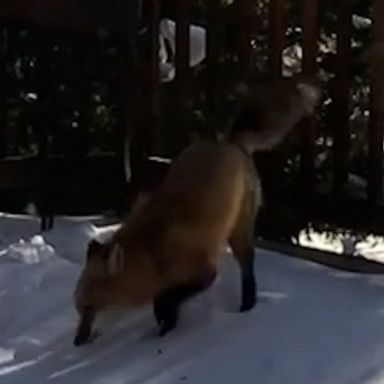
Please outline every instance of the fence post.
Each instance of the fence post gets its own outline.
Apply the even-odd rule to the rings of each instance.
[[[219,68],[219,59],[221,51],[220,45],[219,30],[220,23],[222,22],[221,13],[222,9],[220,0],[212,0],[207,3],[207,32],[206,36],[207,68],[207,74],[205,83],[206,89],[205,87],[207,107],[209,113],[210,123],[213,133],[217,133],[218,125],[217,127],[218,98],[217,87],[218,89],[219,76],[218,72]]]
[[[372,5],[373,29],[373,43],[371,47],[371,71],[372,75],[371,80],[371,109],[369,129],[369,159],[368,182],[368,196],[369,200],[372,204],[380,202],[383,197],[383,135],[384,131],[383,127],[384,123],[384,77],[383,73],[384,63],[384,2],[381,0],[373,0]]]
[[[220,49],[220,42],[218,32],[219,23],[221,20],[220,14],[221,10],[221,0],[212,0],[207,3],[207,32],[206,36],[207,66],[207,80],[206,85],[207,103],[209,111],[214,111],[216,107],[216,92],[215,92],[217,84],[217,70],[219,61]]]
[[[174,133],[177,138],[177,145],[170,150],[173,151],[176,147],[176,152],[172,152],[172,156],[176,154],[184,145],[188,143],[193,132],[194,127],[192,123],[192,85],[191,78],[192,72],[190,66],[190,31],[192,7],[192,0],[178,0],[176,7],[176,15],[175,19],[176,23],[175,66],[175,81],[174,86],[175,92],[172,93],[173,103],[173,119],[177,119],[179,127],[178,131]],[[172,143],[176,143],[175,138]]]
[[[269,56],[268,61],[269,73],[272,78],[277,78],[281,77],[282,71],[282,53],[284,48],[285,40],[285,0],[269,0],[269,24],[268,28],[269,32]]]
[[[334,139],[333,153],[334,159],[334,167],[333,184],[334,192],[337,198],[342,198],[345,192],[345,188],[348,180],[349,154],[350,141],[349,134],[350,93],[350,84],[351,78],[349,69],[351,62],[351,43],[352,21],[352,0],[339,0],[338,6],[337,31],[337,47],[336,70],[332,93],[334,98],[332,119]]]
[[[251,41],[252,25],[254,0],[237,0],[237,18],[238,22],[237,24],[239,29],[238,32],[238,52],[239,66],[240,74],[248,74],[251,69],[250,67],[251,61]]]
[[[37,195],[38,209],[41,219],[40,225],[42,231],[53,228],[53,214],[57,196],[55,193],[57,186],[50,183],[50,178],[51,170],[50,170],[48,137],[53,120],[51,95],[52,73],[50,63],[50,48],[51,40],[49,36],[40,31],[38,32],[39,40],[37,68],[38,92],[38,101],[39,115],[38,123],[34,118],[34,122],[37,126],[38,132],[38,147],[39,169],[40,174],[38,180],[35,180],[34,193]]]
[[[191,73],[189,64],[190,60],[190,19],[192,7],[192,0],[179,0],[179,4],[177,8],[176,27],[176,51],[175,55],[176,67],[176,82],[181,105],[184,109],[187,107],[190,100],[190,87]]]
[[[6,94],[7,90],[6,67],[6,31],[4,25],[0,23],[0,159],[5,156],[6,148],[6,141],[5,143],[6,135],[7,113],[7,104],[6,106],[7,99]]]
[[[157,49],[158,39],[153,43],[153,35],[157,34],[159,2],[154,0],[136,1],[131,4],[131,12],[136,12],[131,17],[131,22],[137,25],[135,29],[131,28],[131,33],[121,34],[125,31],[121,31],[118,37],[120,51],[119,74],[116,87],[119,91],[119,126],[117,147],[122,149],[124,156],[125,179],[134,188],[139,189],[145,180],[148,155],[153,148],[156,141],[158,122],[155,101],[157,99],[155,79],[158,81],[155,71],[158,60],[153,51]],[[144,51],[143,64],[140,61],[137,35],[142,4],[150,11],[148,32],[144,44]]]
[[[38,89],[38,99],[39,111],[41,114],[41,119],[38,125],[38,156],[45,162],[47,161],[48,153],[48,135],[50,128],[50,124],[52,121],[51,116],[50,99],[52,79],[51,76],[50,55],[49,53],[51,40],[47,35],[42,32],[38,32],[39,39],[37,67]]]
[[[316,58],[317,54],[318,26],[318,21],[320,0],[305,0],[303,5],[302,14],[302,18],[303,38],[302,42],[303,48],[303,74],[311,78],[315,76],[317,71]],[[305,186],[304,191],[313,190],[315,174],[315,122],[313,117],[304,120],[301,125],[301,157],[300,168],[301,184]]]
[[[160,5],[160,1],[156,0],[150,0],[149,9],[149,21],[147,53],[146,57],[149,64],[147,69],[148,73],[146,88],[146,95],[145,99],[148,104],[147,108],[148,112],[146,119],[146,130],[148,134],[149,145],[149,151],[160,152],[162,149],[162,145],[160,137],[160,118],[159,95],[159,31]]]

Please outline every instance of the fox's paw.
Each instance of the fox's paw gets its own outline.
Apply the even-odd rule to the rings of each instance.
[[[240,307],[240,312],[247,312],[254,308],[257,303],[257,299],[256,298],[252,298],[252,299],[247,300],[242,303]]]
[[[97,338],[101,336],[101,333],[97,330],[94,331],[88,335],[82,335],[80,334],[76,335],[75,340],[74,338],[73,344],[78,347],[79,346],[87,344],[92,344]]]

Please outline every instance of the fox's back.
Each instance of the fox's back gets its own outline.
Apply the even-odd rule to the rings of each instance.
[[[159,199],[169,211],[175,223],[189,230],[208,233],[213,237],[215,231],[227,232],[233,224],[238,214],[244,194],[246,173],[246,156],[235,145],[217,142],[200,142],[192,145],[186,149],[171,167],[159,192]]]

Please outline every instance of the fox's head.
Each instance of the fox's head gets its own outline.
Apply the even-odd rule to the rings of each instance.
[[[120,238],[120,234],[103,244],[93,240],[88,245],[85,265],[77,282],[74,295],[75,305],[79,315],[79,321],[74,343],[80,345],[92,341],[95,332],[92,332],[92,326],[95,318],[98,313],[111,307],[123,307],[138,306],[149,303],[162,287],[163,281],[157,264],[153,262],[151,255],[151,247],[143,246],[142,242],[144,238],[137,237],[128,240],[125,231]]]
[[[93,323],[96,316],[99,311],[111,304],[115,298],[115,292],[119,290],[120,278],[124,272],[124,253],[122,247],[118,244],[114,242],[110,242],[103,244],[93,240],[88,245],[85,265],[77,282],[74,297],[75,305],[79,315],[79,321],[74,342],[75,346],[91,342],[95,334],[92,330]]]
[[[86,306],[103,307],[106,300],[105,296],[108,288],[118,283],[119,276],[124,273],[124,253],[122,248],[119,244],[114,242],[100,243],[92,239],[88,246],[86,257],[86,262],[77,284],[75,292],[75,298],[76,306],[79,311]]]

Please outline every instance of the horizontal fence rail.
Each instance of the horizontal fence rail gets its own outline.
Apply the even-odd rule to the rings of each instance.
[[[90,2],[56,0],[60,13],[44,9],[47,0],[38,0],[34,8],[24,6],[28,0],[5,0],[0,7],[0,157],[6,163],[10,156],[38,157],[48,163],[57,156],[78,157],[96,156],[102,152],[112,153],[116,158],[115,166],[122,168],[123,156],[130,156],[129,164],[135,177],[127,181],[146,178],[148,155],[173,157],[190,138],[189,130],[201,123],[203,130],[219,131],[224,129],[228,112],[224,100],[233,80],[267,76],[274,79],[282,77],[293,60],[288,53],[297,48],[299,64],[289,71],[320,78],[324,87],[324,102],[317,115],[302,121],[295,142],[288,150],[290,176],[284,188],[301,191],[301,196],[323,198],[324,193],[333,204],[352,204],[355,198],[349,196],[353,176],[359,171],[361,196],[355,199],[380,207],[383,195],[383,158],[384,86],[382,71],[384,64],[384,6],[381,0],[371,0],[372,10],[364,19],[372,21],[371,36],[366,51],[370,70],[360,76],[356,87],[356,74],[353,66],[356,36],[356,4],[351,0],[337,0],[332,5],[316,0],[303,0],[296,5],[284,0],[257,1],[247,0],[199,2],[188,0],[167,3],[155,0],[137,0],[129,13],[123,0],[117,1],[109,8],[91,7]],[[169,64],[174,66],[175,78],[167,84],[161,84],[159,66],[159,23],[165,16],[176,21],[173,56],[169,57]],[[190,66],[192,47],[191,28],[194,24],[206,28],[206,58],[196,69]],[[356,95],[365,94],[368,87],[369,106],[360,106],[361,127],[356,131],[354,112],[360,101]],[[0,175],[0,188],[11,183]],[[264,63],[264,73],[255,73]],[[277,168],[285,169],[287,165],[279,162]],[[73,20],[67,16],[77,11]],[[358,143],[355,136],[364,137]],[[47,35],[46,28],[54,32]],[[72,52],[77,51],[79,59]]]

